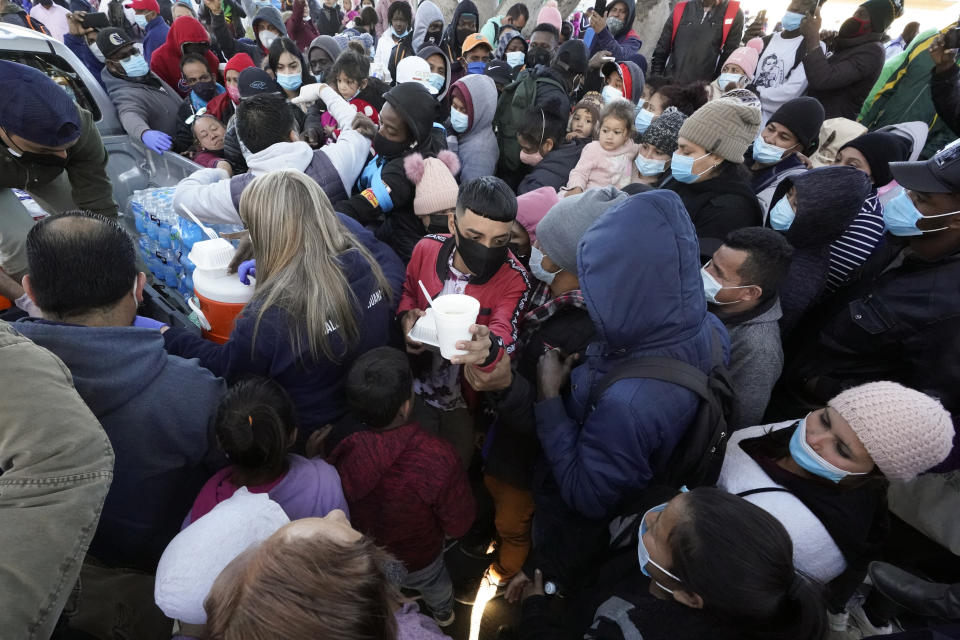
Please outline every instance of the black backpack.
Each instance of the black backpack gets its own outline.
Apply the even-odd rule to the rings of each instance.
[[[711,338],[711,371],[706,375],[694,365],[669,357],[641,357],[628,360],[614,367],[591,389],[588,406],[594,407],[605,391],[617,381],[629,378],[650,378],[672,383],[691,390],[699,396],[700,402],[696,415],[669,458],[662,473],[654,479],[656,484],[676,488],[685,485],[691,488],[698,486],[713,486],[719,476],[732,424],[737,424],[738,405],[731,377],[724,363],[721,342],[715,330]]]

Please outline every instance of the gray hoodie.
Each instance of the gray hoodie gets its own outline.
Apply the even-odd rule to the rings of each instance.
[[[161,131],[173,136],[177,127],[177,112],[182,101],[176,91],[153,73],[148,73],[156,83],[139,82],[115,76],[105,67],[101,73],[102,80],[110,98],[117,110],[123,128],[131,138],[140,141],[144,132],[151,129]]]
[[[448,136],[447,140],[449,149],[457,153],[461,164],[460,183],[494,173],[499,155],[496,136],[492,127],[493,118],[496,110],[498,95],[495,83],[489,76],[478,74],[470,74],[453,83],[453,87],[459,87],[467,104],[468,128],[462,133]]]

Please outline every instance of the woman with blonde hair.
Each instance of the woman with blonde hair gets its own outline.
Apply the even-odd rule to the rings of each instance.
[[[198,358],[204,367],[231,382],[250,374],[272,378],[285,388],[294,402],[303,432],[300,441],[316,429],[341,417],[345,412],[343,381],[354,358],[370,349],[387,344],[394,308],[392,291],[381,268],[366,247],[341,221],[322,189],[313,180],[296,170],[279,170],[259,176],[243,191],[238,214],[248,229],[256,264],[256,293],[238,317],[229,339],[223,346],[206,340],[184,329],[167,329],[163,335],[168,352],[188,358]]]

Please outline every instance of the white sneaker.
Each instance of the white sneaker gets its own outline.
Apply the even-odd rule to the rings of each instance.
[[[454,623],[455,619],[455,613],[452,609],[450,613],[446,618],[441,619],[435,616],[433,618],[438,626],[442,628],[448,627]]]
[[[867,637],[877,635],[890,635],[894,633],[894,629],[892,624],[888,624],[879,628],[872,624],[863,608],[865,597],[857,593],[847,604],[847,610],[853,620],[853,627],[860,631],[862,637]]]
[[[849,614],[845,611],[838,613],[834,613],[827,611],[830,631],[842,633],[846,631],[848,627],[849,618]]]

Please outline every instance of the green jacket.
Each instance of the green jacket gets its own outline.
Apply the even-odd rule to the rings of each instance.
[[[956,22],[940,31],[933,29],[919,34],[905,51],[887,61],[859,115],[859,121],[873,131],[884,126],[906,122],[921,121],[929,127],[928,137],[920,157],[926,159],[957,137],[937,114],[931,97],[930,86],[931,73],[934,65],[928,51],[934,36],[956,26]]]
[[[71,187],[71,196],[75,206],[109,217],[117,217],[118,207],[113,197],[112,187],[106,172],[108,156],[92,116],[87,110],[80,109],[82,128],[80,138],[67,152],[67,163],[65,168],[24,162],[9,152],[7,148],[0,144],[0,187],[17,188],[28,191],[51,182],[66,170]]]

